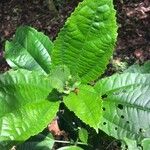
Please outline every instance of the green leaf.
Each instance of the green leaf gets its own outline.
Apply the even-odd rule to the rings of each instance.
[[[37,138],[31,141],[28,141],[18,146],[16,150],[52,150],[53,146],[55,142],[55,141],[52,135],[50,134],[47,136],[45,136],[41,134],[40,134],[35,137]]]
[[[142,142],[143,150],[149,150],[150,148],[150,138],[145,138]]]
[[[143,73],[147,74],[145,73],[150,73],[150,61],[146,61],[148,62],[144,63],[144,65],[141,65],[141,66],[137,64],[135,65],[130,66],[126,71],[125,69],[125,72],[136,73],[140,73],[145,74]]]
[[[56,66],[55,68],[51,70],[51,76],[54,77],[58,78],[64,85],[66,81],[68,81],[70,75],[70,71],[66,66],[60,65],[61,66]]]
[[[32,28],[27,26],[22,26],[24,27],[19,27],[16,32],[15,36],[11,42],[8,42],[7,40],[5,47],[5,56],[6,60],[11,67],[16,69],[17,68],[21,68],[29,70],[35,70],[44,73],[48,73],[50,72],[51,64],[51,57],[50,57],[52,46],[53,48],[53,43],[51,42],[49,38],[42,33]]]
[[[60,148],[57,150],[83,150],[83,149],[77,146],[68,146]]]
[[[87,130],[84,129],[84,128],[80,128],[82,129],[79,129],[79,137],[82,142],[87,143],[88,139],[88,134]]]
[[[132,140],[137,140],[138,142],[142,140],[143,138],[150,137],[150,120],[149,122],[150,114],[150,75],[148,74],[141,74],[128,73],[120,75],[115,75],[111,77],[103,79],[96,84],[95,89],[102,95],[103,99],[103,106],[102,120],[100,126],[99,126],[101,130],[102,130],[111,136],[116,137],[114,138],[121,139],[128,138]]]
[[[68,66],[72,74],[78,74],[82,81],[82,82],[86,83],[97,78],[97,77],[103,73],[110,58],[112,54],[117,35],[117,28],[115,15],[115,11],[113,7],[113,0],[85,0],[79,4],[79,5],[67,21],[63,29],[62,28],[57,38],[54,42],[54,48],[52,54],[52,62],[55,66],[64,64],[64,65]]]
[[[114,92],[118,90],[123,90],[125,88],[135,87],[141,85],[141,84],[150,85],[150,79],[149,81],[150,75],[146,74],[132,73],[125,73],[123,74],[116,74],[110,77],[105,78],[97,82],[95,86],[93,87],[102,95],[106,94],[107,96],[107,92],[109,94]]]
[[[69,91],[73,91],[76,87],[78,87],[80,83],[80,78],[76,76],[72,76],[70,73],[70,71],[68,67],[64,65],[60,65],[58,66],[57,66],[53,68],[52,69],[50,75],[50,76],[52,79],[53,87],[59,91],[61,93],[65,93],[67,94],[71,92]]]
[[[101,118],[101,102],[100,98],[93,88],[91,86],[81,85],[80,86],[77,92],[75,93],[76,92],[69,93],[71,94],[65,97],[64,98],[64,102],[67,107],[76,114],[77,118],[78,117],[84,122],[90,126],[98,130],[99,125]]]
[[[9,71],[2,75],[0,75],[0,148],[3,147],[7,149],[14,145],[14,144],[22,142],[29,138],[29,137],[34,135],[38,133],[44,129],[53,118],[54,118],[58,108],[58,102],[47,101],[47,97],[50,92],[51,92],[52,88],[51,83],[48,77],[43,75],[39,75],[37,72],[33,72],[25,70],[19,70],[17,71]]]
[[[128,146],[128,150],[141,150],[138,146],[136,140],[132,140],[130,139],[124,138],[124,140],[127,146]],[[126,149],[125,147],[124,150]]]
[[[70,70],[65,66],[59,65],[61,66],[57,66],[54,68],[52,68],[50,75],[50,77],[55,81],[53,82],[57,82],[57,84],[55,83],[53,83],[54,87],[60,92],[63,92],[65,88],[66,83],[69,79],[70,75]]]

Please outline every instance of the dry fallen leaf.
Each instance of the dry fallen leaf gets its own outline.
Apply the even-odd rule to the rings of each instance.
[[[48,130],[54,135],[52,136],[59,136],[64,134],[64,131],[61,131],[58,125],[58,121],[57,120],[58,118],[57,117],[54,119],[53,120],[48,126]]]

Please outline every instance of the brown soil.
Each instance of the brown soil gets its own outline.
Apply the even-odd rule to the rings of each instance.
[[[8,70],[8,66],[3,56],[4,44],[6,40],[10,39],[14,34],[18,26],[23,25],[29,25],[38,29],[42,31],[49,36],[52,40],[56,37],[58,32],[63,25],[66,19],[71,13],[77,5],[80,0],[54,0],[58,11],[58,15],[56,15],[48,9],[47,5],[44,0],[0,0],[0,72]],[[122,62],[126,62],[130,65],[136,62],[141,63],[147,60],[150,60],[150,0],[114,0],[115,6],[117,13],[117,17],[119,29],[118,32],[118,39],[116,49],[114,53],[114,60],[118,60]],[[110,145],[107,142],[106,145]]]
[[[4,49],[4,42],[8,39],[13,36],[15,32],[17,27],[21,25],[29,25],[34,27],[44,32],[52,39],[56,37],[58,32],[63,25],[66,19],[74,9],[77,5],[80,0],[64,0],[62,1],[58,0],[54,0],[55,3],[58,10],[58,16],[55,16],[55,14],[49,10],[45,1],[41,0],[1,0],[0,3],[0,65],[0,71],[7,69],[7,66],[2,56],[2,52]],[[127,62],[129,65],[135,62],[143,62],[150,59],[150,25],[149,27],[150,21],[150,0],[115,0],[115,6],[117,10],[117,16],[119,28],[118,33],[118,38],[116,50],[114,54],[114,59]]]
[[[125,2],[124,3],[118,0],[116,0],[117,15],[119,26],[119,32],[117,45],[115,57],[118,57],[127,62],[131,63],[135,62],[140,61],[142,62],[150,59],[150,1],[148,0],[121,0]]]

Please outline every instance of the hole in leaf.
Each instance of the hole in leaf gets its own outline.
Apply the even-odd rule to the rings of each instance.
[[[141,128],[140,127],[139,132],[142,132],[144,130]]]
[[[121,115],[121,118],[124,119],[124,117],[125,116]]]
[[[107,94],[103,94],[105,95],[102,95],[102,99],[107,98]]]
[[[119,128],[115,127],[115,131],[116,130]]]
[[[106,125],[108,123],[104,122],[103,121],[103,125]]]
[[[118,104],[118,106],[117,107],[121,110],[123,110],[123,105],[122,104]]]
[[[107,109],[104,107],[102,107],[102,110],[105,111]]]
[[[128,149],[128,145],[125,145],[125,148]]]
[[[129,124],[129,121],[127,121],[125,122]]]

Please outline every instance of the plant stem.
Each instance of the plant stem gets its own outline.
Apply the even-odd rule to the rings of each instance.
[[[73,143],[69,141],[65,141],[55,140],[55,142],[62,143],[71,144]],[[75,144],[84,145],[89,145],[86,143],[78,142]]]

